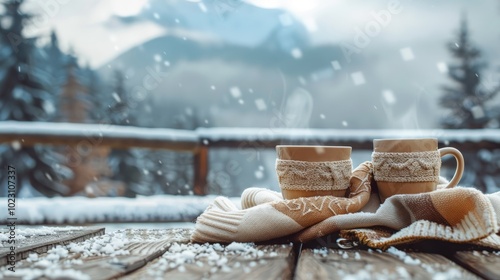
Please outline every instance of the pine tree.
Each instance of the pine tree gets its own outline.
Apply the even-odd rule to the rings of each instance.
[[[84,150],[78,148],[78,145],[66,145],[63,152],[66,156],[66,164],[73,172],[73,176],[63,182],[69,189],[69,195],[86,192],[89,186],[100,180],[102,176],[108,174],[107,157],[109,153],[109,148],[93,144]],[[60,121],[74,123],[85,123],[90,121],[89,116],[89,112],[92,107],[89,96],[88,90],[82,82],[82,73],[81,69],[78,65],[75,57],[67,56],[67,61],[65,69],[67,79],[62,86],[60,97]]]
[[[487,65],[481,61],[481,51],[471,43],[466,19],[463,16],[457,39],[448,43],[448,50],[459,61],[455,64],[448,65],[448,74],[450,79],[454,82],[454,86],[443,86],[444,95],[440,98],[440,105],[448,109],[452,112],[441,121],[444,128],[458,129],[456,128],[473,129],[485,128],[491,120],[493,111],[487,106],[487,102],[493,99],[500,90],[500,88],[490,89],[486,89],[481,86],[481,73]]]
[[[92,104],[89,113],[89,118],[91,122],[96,123],[105,123],[109,122],[107,113],[108,108],[107,105],[109,101],[103,93],[103,84],[93,69],[91,69],[88,65],[81,69],[82,78],[82,82],[88,90],[89,102]]]
[[[487,64],[482,62],[480,50],[471,43],[466,19],[463,16],[461,23],[457,39],[448,43],[448,49],[458,62],[449,66],[448,74],[450,79],[454,82],[454,86],[447,86],[443,87],[444,93],[440,101],[441,106],[450,110],[450,115],[443,119],[441,124],[444,128],[459,129],[479,129],[489,127],[493,127],[495,123],[499,123],[496,119],[497,112],[491,101],[500,92],[500,87],[484,87],[481,80],[481,75]],[[468,167],[461,180],[461,184],[474,186],[484,192],[493,190],[492,185],[500,183],[499,170],[498,166],[493,159],[495,154],[498,158],[498,151],[491,152],[484,150],[478,151],[462,151]],[[454,160],[444,162],[450,169],[454,169]]]
[[[3,12],[0,16],[3,24],[0,29],[1,44],[0,67],[4,73],[0,78],[0,121],[10,120],[21,121],[44,121],[50,118],[53,111],[53,97],[48,90],[46,77],[39,67],[42,63],[35,46],[36,38],[26,38],[23,34],[24,27],[31,15],[22,13],[21,8],[24,0],[8,0],[0,3],[3,7]],[[0,152],[0,166],[12,165],[16,167],[18,182],[18,191],[29,181],[33,187],[43,194],[51,196],[66,193],[67,188],[58,182],[67,173],[63,167],[57,164],[58,156],[45,147],[22,147],[20,142],[8,147],[3,146]],[[1,172],[0,177],[0,182],[4,182],[6,172]]]
[[[68,78],[66,67],[68,59],[72,59],[69,56],[62,52],[59,45],[59,41],[56,33],[53,30],[50,35],[50,42],[43,50],[46,57],[45,69],[49,76],[50,82],[48,86],[48,91],[52,94],[54,102],[54,108],[60,108],[60,101],[61,89]],[[55,109],[55,113],[51,115],[50,121],[59,120],[62,118],[59,110]]]
[[[127,186],[126,196],[134,196],[138,193],[142,193],[141,189],[142,185],[143,175],[142,169],[138,167],[142,157],[140,152],[129,149],[112,150],[110,157],[111,164],[113,171],[112,179],[125,183]],[[131,109],[130,99],[125,88],[125,78],[122,72],[116,71],[112,95],[113,99],[113,104],[109,105],[108,116],[110,123],[116,125],[122,125],[126,126],[131,125],[136,125],[136,120]]]

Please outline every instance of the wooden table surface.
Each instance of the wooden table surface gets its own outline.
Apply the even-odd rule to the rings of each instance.
[[[0,249],[0,279],[64,279],[233,279],[445,279],[500,279],[500,252],[487,251],[453,246],[446,243],[428,242],[404,248],[391,248],[385,252],[365,248],[343,249],[322,247],[309,244],[283,244],[257,245],[250,243],[212,244],[193,244],[188,241],[192,229],[129,229],[105,233],[105,228],[74,227],[70,228],[58,228],[56,234],[37,235],[18,237],[16,251],[15,272],[10,272],[11,264],[7,262],[10,251],[4,240]],[[329,244],[336,245],[329,238]]]

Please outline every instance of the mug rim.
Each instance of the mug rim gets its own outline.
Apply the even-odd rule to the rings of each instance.
[[[422,138],[379,138],[373,139],[373,142],[378,141],[376,142],[385,141],[412,141],[419,140],[417,141],[426,140],[434,140],[438,141],[438,138],[434,137],[424,137]]]
[[[277,153],[279,159],[292,160],[315,162],[333,161],[344,160],[350,159],[352,152],[352,147],[348,146],[331,146],[309,145],[277,145],[275,149]]]
[[[435,150],[439,148],[439,142],[437,138],[394,138],[390,139],[373,139],[373,152],[401,152],[405,153],[410,152],[426,151]],[[410,149],[406,148],[408,147],[413,147]]]
[[[352,151],[352,147],[350,146],[337,146],[319,145],[276,145],[276,148],[326,148],[345,149],[351,149]]]

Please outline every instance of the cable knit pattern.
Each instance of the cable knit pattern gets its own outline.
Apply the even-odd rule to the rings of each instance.
[[[308,191],[325,190],[344,190],[348,188],[350,184],[349,182],[352,171],[352,163],[351,159],[347,160],[322,162],[312,162],[289,160],[276,159],[276,169],[279,181],[280,187],[285,190],[304,190]]]
[[[441,164],[441,158],[438,151],[426,151],[424,152],[407,152],[403,153],[377,152],[373,152],[372,156],[374,169],[374,177],[376,181],[391,182],[439,182],[439,172]]]

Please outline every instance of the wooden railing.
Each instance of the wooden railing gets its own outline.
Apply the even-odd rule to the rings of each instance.
[[[37,144],[60,145],[85,145],[89,147],[100,145],[115,148],[147,148],[191,152],[194,156],[194,194],[203,195],[207,193],[207,178],[209,167],[209,150],[213,148],[252,149],[257,151],[263,149],[271,149],[278,145],[292,144],[307,145],[345,145],[350,146],[355,150],[372,150],[372,139],[385,138],[412,138],[433,137],[439,139],[439,146],[451,146],[463,151],[476,151],[480,149],[500,149],[500,129],[462,130],[364,130],[342,129],[296,129],[274,128],[201,128],[194,130],[185,130],[146,128],[100,124],[50,123],[40,122],[21,122],[8,121],[0,123],[0,143],[16,143],[22,146],[31,146]]]

